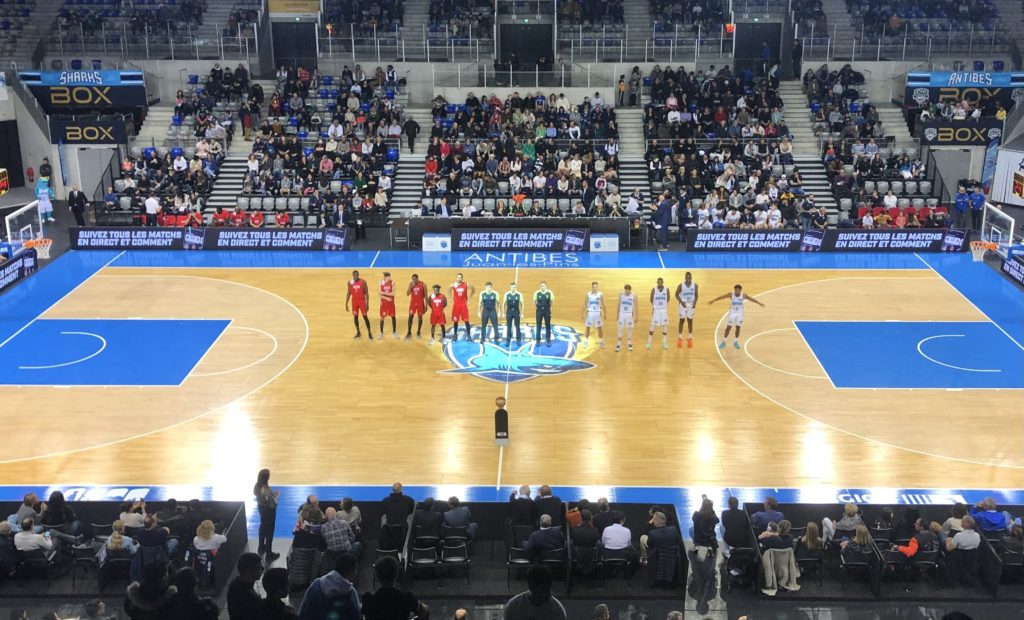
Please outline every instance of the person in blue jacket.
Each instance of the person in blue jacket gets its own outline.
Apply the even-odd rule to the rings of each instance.
[[[298,614],[299,620],[361,620],[361,606],[359,597],[353,584],[356,575],[357,565],[357,558],[349,553],[339,557],[332,571],[313,581],[303,597]]]
[[[979,187],[974,189],[969,198],[971,209],[972,222],[971,229],[975,231],[980,231],[983,211],[986,200],[983,191]]]
[[[968,212],[970,208],[970,201],[968,193],[963,186],[959,186],[954,202],[954,219],[953,228],[963,229],[967,227]]]

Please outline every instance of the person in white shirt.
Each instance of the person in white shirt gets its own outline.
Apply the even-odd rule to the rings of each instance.
[[[391,176],[382,174],[378,179],[378,187],[386,192],[391,190],[393,186],[393,182]]]
[[[726,215],[725,222],[727,228],[738,228],[740,219],[740,214],[736,207],[732,206],[728,211]]]
[[[898,200],[891,190],[883,197],[883,204],[886,209],[896,208],[898,204]]]
[[[870,210],[867,210],[861,220],[862,228],[869,229],[874,228],[874,219]]]
[[[173,161],[173,169],[175,173],[181,173],[185,172],[188,168],[188,163],[182,154],[179,153]]]
[[[605,102],[599,91],[595,93],[591,101],[592,106],[596,109],[604,106]]]
[[[328,133],[329,137],[338,139],[342,138],[344,134],[344,128],[341,126],[336,119],[328,128]]]
[[[623,525],[624,518],[621,513],[617,513],[612,524],[605,528],[602,534],[601,543],[603,548],[609,550],[617,550],[628,549],[632,547],[631,531]]]
[[[146,222],[147,226],[157,226],[157,215],[160,213],[161,209],[160,201],[156,197],[151,195],[145,201]]]
[[[134,555],[137,549],[137,545],[133,539],[125,534],[125,525],[122,521],[118,520],[112,524],[112,531],[111,535],[106,541],[105,546],[107,550],[127,550],[129,554]]]
[[[143,528],[146,515],[145,508],[145,502],[140,500],[133,503],[127,502],[123,503],[119,519],[123,523],[126,528]]]
[[[197,551],[216,551],[221,545],[227,541],[226,535],[215,533],[215,528],[214,523],[210,520],[203,520],[196,529],[196,535],[193,541],[193,545]]]
[[[34,533],[34,522],[30,519],[24,519],[21,523],[22,530],[13,536],[16,549],[21,552],[27,552],[41,549],[48,552],[53,549],[53,543],[49,535],[40,534]]]
[[[780,210],[777,205],[773,203],[768,213],[768,228],[773,229],[779,229],[783,228],[782,215]]]

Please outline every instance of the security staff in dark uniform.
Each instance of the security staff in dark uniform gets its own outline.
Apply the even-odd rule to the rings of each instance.
[[[494,342],[497,343],[499,339],[498,314],[497,307],[498,296],[497,292],[492,289],[492,282],[485,282],[485,289],[480,293],[479,302],[479,309],[482,328],[481,329],[480,340],[481,344],[486,342],[487,328],[489,322],[492,325],[494,330]]]
[[[541,340],[542,326],[546,328],[546,344],[551,345],[551,307],[553,299],[553,292],[547,288],[546,282],[542,281],[539,289],[535,292],[534,297],[536,312],[535,340],[538,344]]]
[[[85,210],[87,205],[87,201],[84,193],[80,190],[78,184],[73,184],[71,190],[68,194],[68,205],[70,210],[74,216],[77,226],[82,227],[86,226],[85,215]]]
[[[523,297],[521,293],[516,290],[516,283],[512,282],[509,291],[505,293],[504,299],[506,322],[506,346],[510,346],[512,334],[512,327],[515,327],[517,345],[521,344],[522,339],[521,324],[521,314],[523,302]]]

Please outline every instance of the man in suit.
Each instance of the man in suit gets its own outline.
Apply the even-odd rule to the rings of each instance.
[[[82,227],[86,226],[85,217],[85,208],[87,203],[85,195],[79,188],[78,184],[73,184],[71,190],[68,195],[68,204],[70,209],[76,220],[77,226]]]
[[[510,515],[514,525],[526,525],[533,526],[535,521],[535,508],[533,499],[531,497],[531,491],[529,485],[522,485],[517,492],[512,493],[509,500]]]
[[[672,209],[673,205],[669,194],[666,192],[660,196],[660,199],[654,209],[651,220],[655,227],[657,241],[660,245],[659,250],[667,250],[669,247],[668,235],[672,217]]]
[[[434,510],[434,499],[428,496],[419,506],[414,512],[412,524],[414,537],[424,536],[440,538],[440,528],[443,521],[443,513]]]
[[[609,503],[607,498],[599,498],[597,502],[598,513],[594,516],[594,524],[597,529],[602,532],[615,521],[618,511],[613,511],[609,509]]]
[[[468,537],[475,541],[478,524],[472,521],[472,516],[469,508],[460,504],[459,497],[451,496],[448,501],[449,510],[444,512],[443,519],[445,526],[453,528],[466,528]]]
[[[409,152],[414,154],[414,148],[415,140],[421,129],[420,125],[410,115],[405,122],[403,128],[403,132],[406,136],[408,141]]]
[[[654,513],[652,520],[653,527],[647,535],[641,536],[640,541],[641,553],[641,557],[646,559],[650,549],[679,547],[681,541],[679,533],[677,528],[667,526],[667,518],[665,514],[659,511]]]
[[[588,508],[581,511],[582,524],[570,529],[570,537],[575,547],[586,548],[594,548],[600,540],[601,534],[599,530],[593,525],[593,514]]]
[[[544,551],[548,551],[558,549],[564,546],[564,538],[561,529],[556,527],[552,527],[551,518],[547,515],[542,515],[540,519],[540,529],[536,530],[530,534],[529,538],[523,542],[523,548],[536,554]]]
[[[385,523],[405,525],[409,516],[412,514],[415,508],[415,501],[410,497],[403,494],[402,484],[397,482],[392,485],[392,492],[382,500],[382,514]]]
[[[563,508],[561,499],[557,496],[553,495],[550,486],[546,485],[542,485],[539,490],[539,496],[534,502],[534,507],[536,515],[547,515],[551,517],[552,523],[556,527],[562,525],[563,521]]]

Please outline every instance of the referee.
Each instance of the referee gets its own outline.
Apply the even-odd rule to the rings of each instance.
[[[479,297],[479,310],[482,327],[481,329],[480,342],[485,344],[486,340],[488,322],[492,325],[494,330],[494,342],[498,344],[499,338],[499,334],[497,310],[498,293],[492,289],[492,283],[488,281],[485,286]]]
[[[505,293],[504,299],[506,322],[506,347],[510,346],[511,342],[513,324],[515,327],[517,345],[521,344],[522,339],[521,324],[521,316],[523,301],[523,295],[516,288],[516,283],[512,282],[509,291]]]
[[[541,334],[542,326],[546,326],[546,344],[551,345],[551,309],[553,298],[553,292],[547,288],[546,282],[542,281],[539,288],[534,295],[534,300],[536,311],[535,340],[538,344],[541,339]]]

